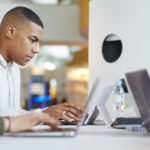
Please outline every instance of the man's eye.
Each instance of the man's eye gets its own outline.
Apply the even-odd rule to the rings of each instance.
[[[34,39],[30,39],[30,40],[33,44],[35,41]]]

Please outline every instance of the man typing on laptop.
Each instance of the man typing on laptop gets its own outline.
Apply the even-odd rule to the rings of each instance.
[[[29,9],[25,7],[16,7],[7,12],[3,18],[0,27],[0,84],[0,116],[15,116],[30,113],[20,108],[20,76],[19,65],[24,66],[33,58],[35,54],[39,53],[39,45],[43,34],[44,26],[41,20],[36,13]],[[73,120],[79,121],[81,119],[82,111],[79,107],[73,104],[69,103],[64,103],[62,104],[56,105],[45,109],[41,111],[50,115],[57,119],[63,119],[69,122]]]

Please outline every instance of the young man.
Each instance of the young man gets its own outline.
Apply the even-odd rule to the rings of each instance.
[[[25,7],[16,7],[7,12],[3,18],[0,27],[0,116],[14,116],[24,114],[28,112],[21,109],[20,104],[20,73],[19,69],[18,64],[23,66],[27,64],[34,56],[34,55],[38,53],[40,48],[39,43],[42,38],[44,26],[41,20],[35,12]],[[82,111],[81,109],[73,104],[69,103],[65,103],[61,104],[55,105],[54,106],[44,109],[43,112],[48,114],[58,119],[63,119],[69,121],[75,120],[79,121],[81,119]]]

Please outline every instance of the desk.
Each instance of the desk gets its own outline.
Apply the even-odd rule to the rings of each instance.
[[[76,137],[64,138],[25,138],[5,137],[0,137],[0,149],[3,150],[45,150],[95,150],[150,150],[150,134],[148,133],[132,133],[128,131],[116,129],[108,128],[110,127],[100,126],[82,126],[79,133]]]

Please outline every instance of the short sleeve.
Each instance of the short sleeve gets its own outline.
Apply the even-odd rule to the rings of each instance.
[[[4,131],[4,123],[2,118],[0,116],[0,135],[2,135]]]

